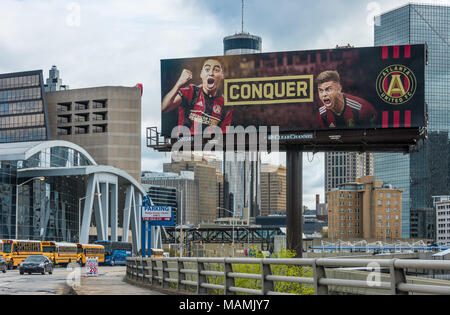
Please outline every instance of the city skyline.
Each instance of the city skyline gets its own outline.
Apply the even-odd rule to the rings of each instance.
[[[85,1],[28,1],[2,0],[2,9],[0,23],[0,45],[2,52],[0,63],[0,73],[43,69],[45,78],[52,65],[56,65],[60,71],[63,82],[73,89],[95,86],[133,86],[137,83],[144,83],[144,93],[142,101],[142,170],[162,171],[162,164],[170,160],[170,154],[163,154],[152,151],[145,146],[145,127],[160,126],[160,80],[159,67],[160,59],[215,55],[221,55],[223,50],[223,37],[239,32],[241,25],[241,1],[214,2],[203,0],[192,1],[172,0],[146,2],[141,0],[127,1],[109,1],[106,7],[103,2]],[[328,48],[349,44],[360,47],[373,45],[373,17],[408,3],[408,1],[324,1],[306,2],[278,1],[274,10],[273,2],[248,0],[245,5],[245,20],[244,31],[263,37],[263,52]],[[318,192],[324,201],[324,191],[323,153],[313,156],[309,153],[304,156],[304,190],[304,204],[311,208],[315,208],[315,196]],[[278,162],[285,165],[284,154],[278,156],[265,156],[263,162]],[[431,4],[445,4],[449,1],[420,1]],[[264,23],[260,22],[261,16],[265,16]],[[198,14],[199,19],[191,19]],[[316,18],[319,11],[321,19]]]

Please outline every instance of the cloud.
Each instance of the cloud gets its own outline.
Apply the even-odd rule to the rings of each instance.
[[[138,82],[144,84],[144,95],[142,101],[142,168],[148,170],[161,170],[167,156],[150,150],[145,145],[145,128],[151,126],[160,126],[160,59],[215,55],[223,53],[222,38],[241,30],[241,0],[220,1],[200,0],[75,0],[1,0],[0,21],[0,73],[42,69],[46,72],[55,64],[60,69],[63,82],[73,88],[112,85],[133,86]],[[279,0],[275,2],[267,0],[247,0],[245,12],[245,30],[263,37],[263,52],[330,48],[340,45],[371,46],[373,42],[373,27],[371,23],[374,16],[406,4],[405,0],[362,1],[358,0],[327,0],[305,1]],[[323,201],[323,155],[318,154],[312,163],[304,161],[304,200],[310,207],[318,190]],[[448,0],[421,0],[425,3],[448,5]],[[284,165],[285,159],[283,155],[278,161]]]

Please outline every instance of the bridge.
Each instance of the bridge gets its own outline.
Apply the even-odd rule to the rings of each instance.
[[[183,228],[183,237],[185,243],[210,243],[214,244],[229,243],[261,244],[261,249],[268,248],[273,245],[274,237],[280,235],[286,235],[279,227],[275,227],[233,226],[222,227],[202,227],[198,228],[194,227]],[[164,232],[161,233],[162,243],[167,244],[171,244],[180,243],[181,239],[181,229],[170,227],[166,227]]]
[[[350,294],[386,294],[397,295],[420,294],[450,294],[450,281],[406,275],[412,270],[443,271],[448,274],[450,270],[450,260],[394,259],[360,258],[302,258],[298,259],[280,258],[151,258],[144,259],[133,257],[127,259],[126,272],[127,281],[152,288],[159,288],[167,290],[176,290],[177,295],[186,293],[234,295],[240,293],[256,295],[281,295],[304,294],[326,295],[339,293]],[[249,279],[246,286],[242,285],[242,279]],[[291,283],[287,286],[279,285],[281,283]],[[239,268],[244,265],[253,266],[246,268]],[[287,274],[286,270],[295,271]]]

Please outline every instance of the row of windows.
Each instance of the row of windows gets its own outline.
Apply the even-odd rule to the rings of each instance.
[[[4,117],[0,117],[0,129],[28,127],[43,126],[45,125],[44,114],[36,114],[34,115],[9,116]]]
[[[385,227],[391,227],[391,223],[389,222],[385,222]],[[378,227],[382,227],[382,225],[383,227],[382,222],[378,222],[377,225]],[[398,227],[399,225],[398,221],[397,223],[396,221],[394,224],[395,227]]]
[[[378,220],[382,220],[383,219],[383,215],[379,215],[377,216]],[[386,220],[390,220],[391,218],[391,216],[390,215],[386,215]],[[396,216],[392,218],[395,218],[395,220],[399,220],[399,216],[398,215],[394,215]]]
[[[25,100],[40,99],[42,96],[40,87],[36,87],[38,88],[31,88],[14,90],[10,90],[0,91],[0,102],[21,101]]]
[[[82,101],[74,102],[74,104],[70,103],[58,103],[57,106],[57,112],[66,112],[74,110],[87,110],[91,107],[89,106],[91,105],[93,109],[102,109],[107,108],[107,101],[105,100],[96,100],[92,101]]]
[[[86,248],[82,251],[84,251],[84,254],[89,255],[96,255],[94,254],[103,255],[104,253],[104,249],[102,248]]]
[[[0,104],[0,115],[11,115],[18,114],[31,113],[42,112],[43,110],[43,106],[42,101],[28,101],[30,102],[26,102],[10,103]]]
[[[36,86],[40,86],[40,76],[38,75],[33,75],[29,76],[21,76],[17,77],[5,78],[0,79],[0,90],[6,89],[17,88]]]
[[[41,250],[41,246],[40,242],[19,242],[15,244],[14,245],[13,251],[24,252],[40,252]]]
[[[353,223],[352,222],[348,222],[347,226],[349,227],[353,227]],[[359,227],[360,225],[359,221],[358,223],[357,221],[354,225],[355,227]],[[347,225],[343,222],[341,222],[340,227],[344,227]]]
[[[61,124],[67,123],[71,123],[72,121],[77,122],[86,122],[90,121],[90,116],[92,119],[92,121],[102,121],[107,120],[107,115],[106,111],[101,113],[92,113],[91,117],[89,113],[71,115],[71,114],[62,115],[58,115],[57,120],[58,123],[63,123]]]
[[[355,218],[352,217],[354,216],[348,216],[348,218],[347,218],[344,216],[340,216],[340,220],[352,220],[354,219],[359,220],[360,218],[359,216],[355,216]]]
[[[18,142],[27,141],[31,141],[46,140],[46,128],[42,127],[37,128],[17,129],[0,130],[0,143]]]
[[[38,167],[42,168],[55,167],[65,167],[84,166],[92,164],[83,154],[73,149],[65,147],[55,147],[51,148],[48,148],[37,153],[24,162],[18,162],[18,168],[34,168]]]
[[[57,130],[57,135],[61,135],[82,134],[89,134],[91,130],[91,133],[106,133],[107,131],[107,126],[106,124],[104,125],[93,125],[91,129],[89,125],[81,126],[75,126],[73,130],[72,127],[58,127]]]
[[[359,213],[360,213],[360,209],[358,208],[354,209],[350,208],[348,208],[348,213],[354,213],[352,212]],[[345,213],[345,209],[343,208],[341,208],[340,211],[340,213]]]
[[[382,206],[383,204],[383,200],[377,200],[377,204],[378,206]],[[391,200],[385,200],[385,204],[384,202],[385,205],[389,205],[391,204]],[[394,200],[396,201],[392,204],[398,205],[399,203],[399,201],[398,200]]]

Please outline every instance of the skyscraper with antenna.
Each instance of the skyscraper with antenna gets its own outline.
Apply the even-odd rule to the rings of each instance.
[[[257,152],[244,152],[245,159],[237,159],[238,153],[224,153],[223,159],[224,171],[224,207],[234,214],[224,213],[218,216],[230,217],[228,216],[251,218],[260,215],[260,189],[261,155]],[[261,37],[244,32],[244,0],[242,0],[242,15],[241,32],[234,35],[228,36],[223,39],[224,47],[224,55],[235,55],[244,54],[261,53],[262,49],[262,41]]]
[[[242,9],[241,32],[230,36],[228,36],[223,39],[224,47],[224,55],[233,55],[244,54],[261,53],[262,51],[262,38],[258,36],[245,33],[244,28],[244,12],[245,14],[244,0],[240,0],[242,1]]]

